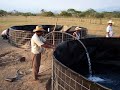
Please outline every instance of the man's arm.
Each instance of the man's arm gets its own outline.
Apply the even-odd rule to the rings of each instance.
[[[50,48],[54,49],[55,47],[51,45],[46,44],[42,44],[44,45],[40,45],[45,48]]]
[[[44,42],[42,42],[37,36],[34,40],[34,41],[37,45],[41,47],[41,46],[45,48],[54,48],[54,45],[47,43],[44,39]]]
[[[54,50],[55,46],[47,42],[44,42],[44,44],[40,46],[47,48],[53,48]]]
[[[77,37],[76,36],[75,32],[74,31],[73,36]]]

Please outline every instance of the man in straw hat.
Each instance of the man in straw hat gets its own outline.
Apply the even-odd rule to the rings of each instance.
[[[75,33],[74,31],[73,36],[77,37],[76,38],[76,39],[80,39],[80,30],[83,28],[77,27],[75,29]]]
[[[42,47],[49,48],[54,48],[54,45],[48,44],[45,39],[46,38],[42,37],[42,34],[46,31],[41,27],[43,26],[35,26],[37,27],[33,30],[34,34],[31,39],[31,51],[33,54],[33,58],[32,62],[33,72],[34,79],[37,80],[38,78],[38,74],[41,60],[41,53],[42,53],[44,48]]]
[[[106,37],[113,37],[113,33],[112,24],[115,23],[111,21],[113,20],[110,20],[106,23],[108,23],[108,25],[106,29],[107,35],[106,33]]]

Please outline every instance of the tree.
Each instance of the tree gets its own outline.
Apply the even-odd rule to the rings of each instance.
[[[85,12],[81,12],[79,15],[79,17],[85,17],[86,16]]]
[[[77,11],[74,9],[68,9],[67,12],[73,14]]]
[[[102,13],[96,13],[95,17],[98,18],[104,18],[104,14]]]
[[[44,13],[46,11],[43,9],[41,9],[41,13]]]
[[[113,11],[112,14],[113,12],[113,17],[118,18],[120,18],[120,11]]]
[[[103,12],[104,18],[108,18],[109,19],[113,17],[112,12]]]
[[[72,16],[72,14],[67,12],[68,11],[60,11],[62,12],[58,15],[63,16]]]
[[[21,15],[26,16],[36,16],[36,15],[30,12],[25,12],[27,13],[21,13]]]
[[[85,11],[85,16],[88,17],[95,17],[95,16],[97,12],[93,9],[87,9],[89,10]]]
[[[7,12],[3,10],[0,10],[0,16],[6,16],[7,14]]]
[[[50,11],[45,11],[39,14],[42,16],[54,16],[54,13]]]
[[[80,15],[81,11],[78,11],[74,9],[68,9],[67,11],[69,14],[70,12],[72,16],[75,17],[80,17]]]

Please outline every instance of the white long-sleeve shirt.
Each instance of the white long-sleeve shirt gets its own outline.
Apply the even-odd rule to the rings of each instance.
[[[3,31],[2,31],[1,35],[7,35],[8,33],[7,29]]]
[[[112,37],[113,35],[113,31],[112,26],[108,25],[106,29],[106,32],[109,33],[109,37]],[[106,37],[108,37],[108,34],[106,34]]]
[[[43,45],[45,41],[46,41],[44,37],[40,36],[39,37],[36,33],[32,36],[31,41],[31,52],[34,54],[42,53],[44,49],[44,48],[40,46]]]

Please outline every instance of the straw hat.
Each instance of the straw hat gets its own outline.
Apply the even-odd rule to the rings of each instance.
[[[113,20],[109,20],[107,23],[109,24],[110,23],[114,24],[115,23],[111,21]]]
[[[81,30],[83,28],[77,27],[75,28],[76,32],[77,30]]]
[[[36,26],[36,27],[33,31],[33,32],[42,31],[44,32],[45,31],[42,26]]]

